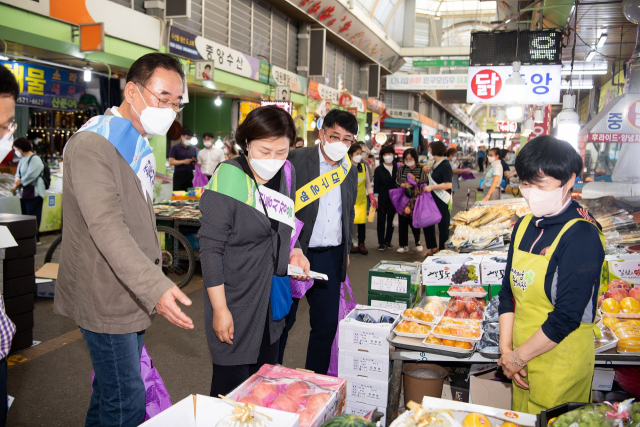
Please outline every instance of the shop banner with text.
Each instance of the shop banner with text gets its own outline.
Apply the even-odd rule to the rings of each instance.
[[[469,67],[468,76],[467,103],[500,104],[506,104],[510,102],[516,102],[520,104],[532,104],[539,105],[556,103],[560,102],[561,84],[561,65],[522,65],[521,74],[526,83],[524,95],[520,100],[511,99],[512,92],[505,83],[512,73],[512,66],[495,66]]]
[[[12,72],[18,83],[20,91],[16,104],[19,105],[50,109],[69,110],[77,109],[79,99],[85,92],[86,86],[81,73],[68,70],[18,62],[6,61],[0,61],[0,65],[4,66]]]
[[[332,104],[339,104],[339,99],[340,93],[338,90],[322,84],[312,80],[309,80],[309,89],[308,96],[311,98],[318,99],[331,100]]]
[[[401,74],[393,74],[387,76],[387,90],[413,91],[434,90],[466,90],[468,85],[468,75],[464,74],[417,74],[413,75]]]

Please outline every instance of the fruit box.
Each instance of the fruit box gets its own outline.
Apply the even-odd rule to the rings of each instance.
[[[386,425],[386,417],[387,409],[386,407],[371,405],[354,401],[347,401],[345,413],[363,416],[363,417],[375,410],[384,414],[381,420],[379,425],[384,426]]]
[[[371,293],[410,297],[410,296],[420,292],[420,264],[394,261],[382,261],[369,271],[369,284],[368,289]]]
[[[628,254],[623,255],[614,255],[606,256],[605,259],[607,261],[608,277],[609,282],[620,279],[625,281],[634,286],[640,285],[640,254]]]
[[[439,409],[449,411],[455,420],[462,424],[465,417],[471,413],[481,414],[487,417],[493,426],[497,426],[502,425],[507,419],[519,426],[535,427],[537,419],[535,415],[518,412],[502,409],[451,400],[447,400],[424,396],[421,405],[428,410],[434,410]]]
[[[422,272],[423,284],[427,286],[432,285],[449,286],[453,284],[464,286],[468,285],[472,286],[480,284],[481,266],[482,256],[432,256],[426,258],[422,265]]]
[[[368,297],[368,305],[374,308],[386,309],[388,310],[401,312],[416,305],[420,298],[420,293],[413,294],[409,297],[397,296],[385,294],[380,294],[373,292],[369,292]]]
[[[390,369],[390,364],[389,355],[381,355],[359,351],[347,350],[339,350],[338,366],[338,377],[351,376],[362,377],[378,381],[388,381]]]
[[[317,410],[313,418],[306,420],[300,419],[300,427],[318,427],[332,417],[343,413],[346,402],[346,380],[339,378],[291,369],[278,365],[264,364],[259,371],[248,379],[226,396],[232,400],[236,401],[251,394],[255,386],[259,383],[267,383],[271,385],[276,385],[277,392],[273,392],[268,396],[264,396],[263,400],[270,400],[270,405],[275,403],[277,398],[284,394],[287,385],[297,381],[302,381],[308,384],[311,383],[313,391],[321,391],[330,395],[328,399]],[[299,408],[298,413],[302,412],[305,408]],[[310,398],[305,405],[309,404]]]
[[[357,402],[380,407],[386,407],[388,398],[388,387],[389,389],[388,379],[385,381],[380,381],[354,376],[342,375],[347,382],[347,407],[350,402]]]
[[[507,259],[507,254],[497,256],[495,255],[486,255],[482,257],[481,270],[481,280],[483,285],[501,285],[505,274]]]
[[[339,324],[339,340],[338,345],[340,350],[348,350],[363,351],[378,354],[389,355],[389,344],[386,338],[397,323],[401,317],[400,312],[386,309],[377,308],[361,305],[357,305]],[[392,323],[367,323],[356,320],[359,314],[369,314],[374,320],[379,321],[382,316],[391,316],[396,320]]]
[[[142,424],[140,427],[173,427],[177,426],[186,427],[207,427],[216,425],[219,421],[228,415],[232,414],[234,407],[220,399],[207,396],[197,395],[190,395],[170,407]],[[266,420],[266,424],[271,427],[299,427],[299,415],[268,408],[256,408],[256,411],[271,418],[271,421]]]

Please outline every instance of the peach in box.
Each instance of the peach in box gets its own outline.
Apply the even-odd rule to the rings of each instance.
[[[307,398],[310,393],[310,386],[303,381],[295,381],[288,385],[286,388],[285,394],[291,397],[295,397],[299,400]]]
[[[276,384],[271,382],[261,381],[253,388],[251,394],[264,405],[266,405],[268,400],[274,397],[271,395],[278,395],[278,390]]]
[[[283,410],[283,411],[295,413],[298,411],[299,407],[298,402],[294,399],[286,395],[279,395],[273,402],[270,406],[273,409]]]
[[[608,286],[608,290],[610,291],[616,289],[623,289],[628,292],[631,288],[629,283],[621,279],[611,280]]]
[[[238,400],[241,403],[245,403],[252,404],[256,406],[261,406],[262,403],[252,395],[247,395],[249,396],[244,396]]]
[[[311,424],[316,414],[315,412],[309,409],[303,409],[298,412],[300,419],[299,418],[300,427],[309,427]]]
[[[625,290],[621,288],[615,288],[607,291],[604,295],[604,299],[610,298],[614,299],[618,301],[619,301],[625,298],[629,297],[629,295],[626,290]]]
[[[321,408],[323,407],[325,403],[329,400],[330,395],[327,393],[317,393],[310,397],[307,401],[307,409],[317,412]]]
[[[631,288],[628,293],[629,293],[629,296],[640,300],[640,286],[632,288]]]

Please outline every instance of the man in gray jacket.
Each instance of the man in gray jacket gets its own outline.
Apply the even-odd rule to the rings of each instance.
[[[130,67],[124,92],[125,101],[118,107],[112,107],[102,116],[94,117],[73,136],[65,147],[64,196],[63,206],[64,236],[53,312],[75,319],[87,344],[95,372],[92,395],[85,426],[137,426],[143,421],[145,414],[145,390],[140,370],[140,358],[145,330],[150,326],[156,311],[172,323],[184,329],[193,329],[193,321],[181,311],[175,300],[189,306],[192,302],[162,273],[160,247],[157,235],[152,201],[155,176],[155,161],[147,140],[149,134],[164,135],[183,106],[184,73],[178,60],[171,55],[152,53],[140,58]]]

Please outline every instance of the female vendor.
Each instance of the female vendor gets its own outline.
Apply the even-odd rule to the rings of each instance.
[[[507,262],[505,276],[499,296],[500,351],[502,355],[498,363],[508,378],[513,380],[513,410],[533,414],[567,402],[590,402],[595,358],[594,343],[594,322],[596,311],[601,268],[604,258],[604,236],[599,225],[587,210],[571,199],[571,189],[583,165],[581,157],[569,143],[550,136],[539,136],[525,145],[516,158],[515,167],[521,182],[521,191],[532,212],[520,220],[514,227]]]

